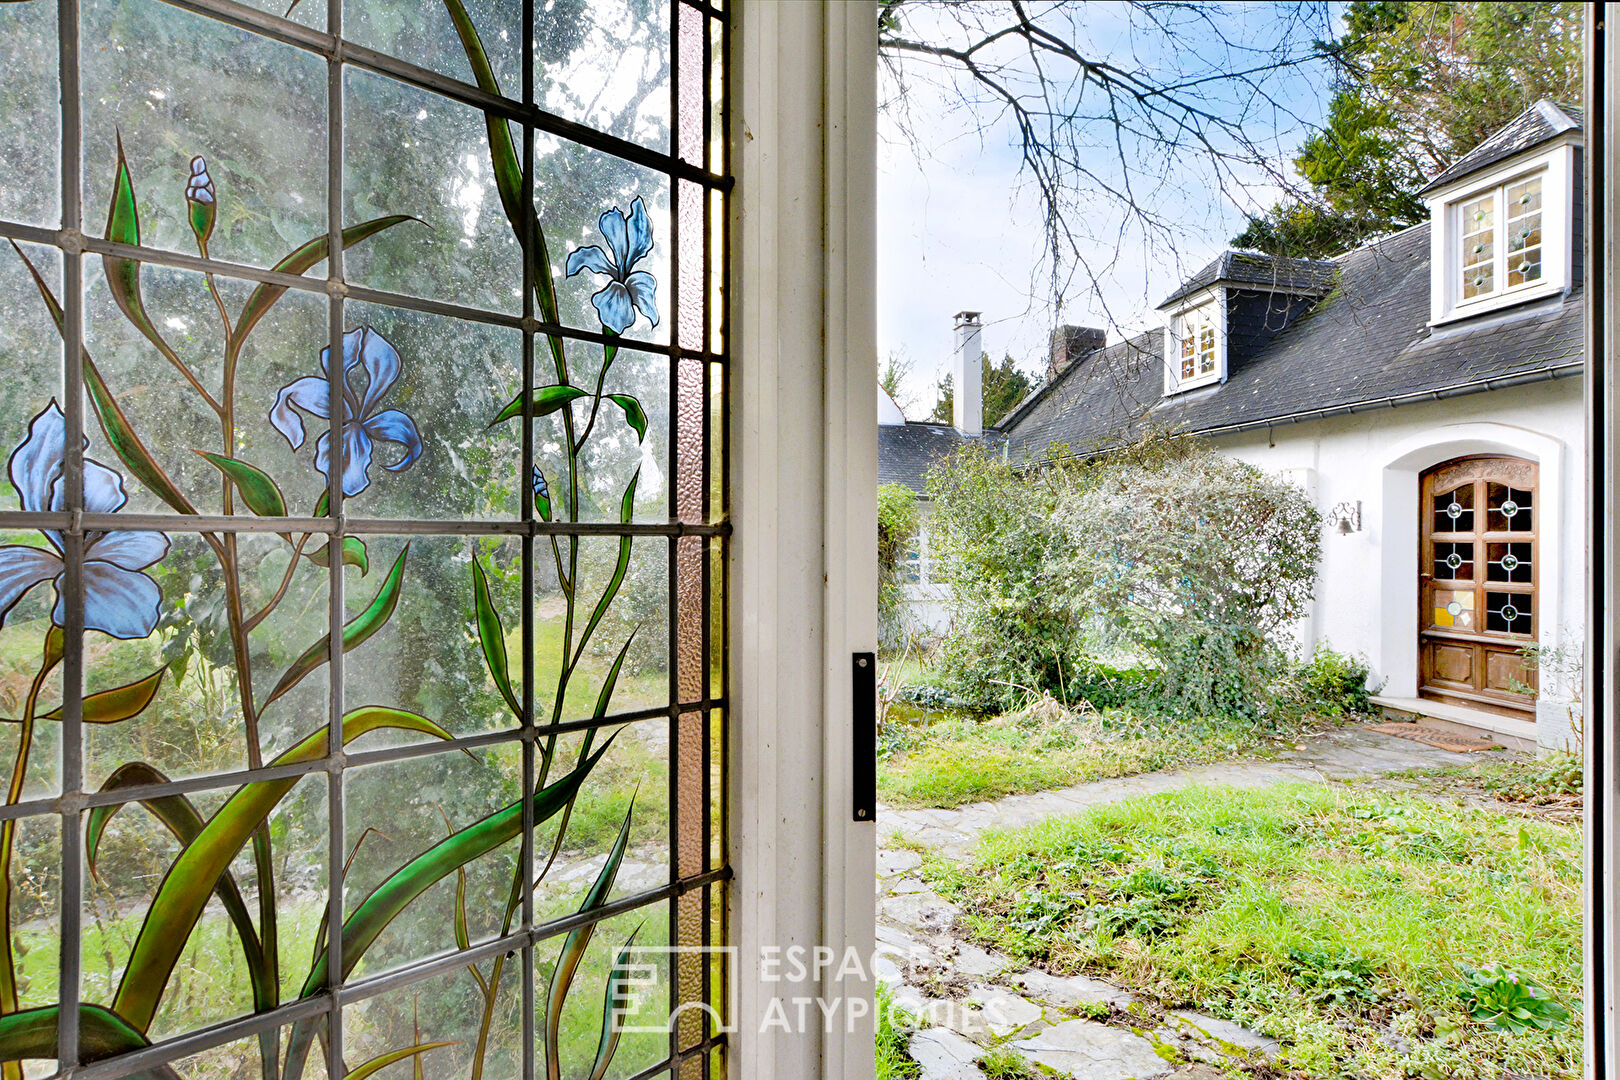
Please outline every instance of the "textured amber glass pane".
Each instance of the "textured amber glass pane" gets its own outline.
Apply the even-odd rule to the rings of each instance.
[[[677,69],[678,101],[677,105],[678,155],[683,160],[699,165],[704,164],[707,75],[703,63],[705,39],[707,35],[704,15],[696,9],[684,4],[677,4]]]

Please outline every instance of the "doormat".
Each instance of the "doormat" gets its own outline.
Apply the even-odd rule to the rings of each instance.
[[[1370,730],[1417,742],[1452,752],[1463,753],[1495,750],[1497,745],[1486,738],[1463,736],[1437,726],[1418,721],[1414,722],[1391,722],[1367,725]]]

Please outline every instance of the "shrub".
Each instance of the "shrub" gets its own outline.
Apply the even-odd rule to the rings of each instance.
[[[965,445],[935,466],[929,477],[934,547],[952,592],[953,624],[939,651],[939,664],[952,692],[979,710],[990,711],[1014,704],[1025,696],[1025,689],[1048,691],[1064,700],[1065,667],[1081,654],[1085,620],[1066,604],[1058,574],[1064,541],[1051,516],[1076,480],[1077,469],[1063,465],[1024,474],[977,445]]]
[[[1068,542],[1068,599],[1075,610],[1100,620],[1118,644],[1155,662],[1163,674],[1163,706],[1181,715],[1258,717],[1264,712],[1268,688],[1283,671],[1283,654],[1276,642],[1289,623],[1303,615],[1311,596],[1321,545],[1320,516],[1301,491],[1246,464],[1195,447],[1168,461],[1125,460],[1101,469],[1092,484],[1061,504],[1055,516]]]
[[[1309,662],[1296,669],[1292,683],[1301,710],[1318,716],[1335,717],[1370,714],[1375,711],[1371,699],[1375,690],[1369,687],[1370,669],[1364,657],[1339,653],[1325,643],[1317,646]]]
[[[880,485],[877,494],[878,500],[879,630],[880,644],[887,649],[893,649],[904,639],[906,631],[904,586],[906,556],[917,535],[919,519],[915,496],[908,487],[895,483]]]

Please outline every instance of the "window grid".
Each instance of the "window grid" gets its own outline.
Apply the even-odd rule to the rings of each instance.
[[[728,736],[727,658],[723,640],[711,641],[711,605],[723,604],[730,527],[724,509],[730,442],[721,442],[721,477],[710,476],[713,411],[729,400],[729,369],[721,335],[728,320],[713,241],[729,246],[730,146],[714,132],[714,96],[723,133],[730,124],[723,64],[731,30],[724,11],[698,0],[670,0],[672,39],[685,19],[702,26],[702,139],[696,162],[680,154],[679,67],[671,77],[671,152],[668,156],[542,110],[534,102],[534,33],[522,34],[522,100],[504,98],[344,39],[342,0],[327,0],[325,33],[223,0],[166,0],[170,5],[321,55],[327,64],[329,275],[302,276],[149,246],[120,244],[86,233],[82,202],[83,121],[80,110],[80,0],[57,0],[61,99],[61,232],[0,219],[0,236],[61,251],[65,512],[0,511],[0,529],[60,529],[65,546],[61,794],[0,806],[0,821],[59,816],[61,827],[59,1069],[86,1080],[112,1079],[300,1021],[321,1020],[329,1075],[343,1075],[343,1008],[518,949],[522,954],[523,1076],[535,1076],[535,948],[586,924],[667,901],[676,942],[675,912],[682,896],[699,897],[703,945],[712,944],[710,915],[731,875],[722,827],[710,814],[711,778],[724,792],[724,756],[717,776],[702,768],[702,865],[683,873],[672,854],[670,881],[580,914],[536,923],[532,885],[523,887],[521,923],[512,933],[378,974],[343,979],[341,957],[345,894],[336,872],[346,857],[345,774],[351,768],[515,743],[521,746],[525,792],[534,788],[536,743],[544,737],[616,727],[668,715],[673,758],[682,711],[699,712],[705,763]],[[84,511],[84,256],[109,255],[329,296],[329,348],[343,354],[346,302],[373,303],[521,330],[523,386],[535,386],[536,337],[607,345],[605,334],[536,317],[529,259],[523,259],[522,316],[353,284],[343,280],[344,72],[365,69],[505,117],[521,125],[526,225],[534,224],[535,133],[555,135],[665,174],[678,207],[682,188],[696,192],[701,208],[701,311],[696,335],[672,334],[668,345],[622,335],[611,343],[670,358],[671,468],[677,463],[679,370],[686,363],[701,371],[702,394],[694,421],[701,429],[701,512],[687,519],[672,502],[667,524],[537,521],[526,497],[515,520],[350,519],[342,511],[341,474],[334,469],[327,493],[340,512],[327,517],[271,517],[88,512]],[[309,761],[223,772],[106,792],[86,791],[81,702],[84,678],[83,552],[86,532],[114,528],[206,533],[224,538],[299,530],[325,537],[335,550],[345,537],[382,535],[511,536],[521,540],[523,592],[533,595],[536,537],[667,537],[673,572],[680,544],[697,545],[701,578],[700,695],[693,700],[679,683],[679,635],[670,637],[670,704],[583,720],[537,723],[532,603],[521,607],[523,718],[517,728],[429,743],[330,753]],[[79,1062],[83,884],[83,816],[88,809],[178,794],[210,792],[322,772],[328,774],[327,927],[331,959],[326,991],[165,1039],[138,1051],[91,1063]],[[670,1057],[633,1077],[709,1075],[726,1037],[708,1026],[695,1041],[672,1032]],[[344,649],[334,640],[327,655],[328,743],[342,747]],[[348,618],[343,563],[329,559],[327,607],[330,626]],[[534,880],[533,803],[524,797],[520,863],[526,883]],[[535,456],[531,406],[522,415],[522,470],[527,475]],[[669,222],[674,272],[680,274],[683,231],[678,208]],[[676,631],[679,579],[672,573],[668,584],[671,631]],[[679,825],[674,761],[670,762],[672,843]],[[334,399],[344,393],[343,368],[333,364],[328,383]],[[702,970],[702,1001],[714,1001],[710,964]],[[327,433],[341,442],[343,417],[333,409]],[[689,318],[685,303],[672,300],[677,327]],[[534,27],[534,1],[523,0],[524,26]],[[718,644],[718,685],[709,676]],[[709,855],[719,827],[720,856]],[[723,636],[726,613],[714,611]]]

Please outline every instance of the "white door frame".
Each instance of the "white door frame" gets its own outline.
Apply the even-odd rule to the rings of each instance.
[[[852,821],[851,654],[876,645],[875,207],[876,9],[873,3],[743,1],[732,6],[733,158],[737,178],[730,257],[733,515],[731,622],[734,672],[731,845],[736,876],[729,913],[739,951],[731,1076],[757,1080],[865,1080],[874,1069],[868,962],[874,945],[875,824]],[[852,949],[863,969],[852,973],[842,963]],[[796,979],[795,948],[810,970]]]

